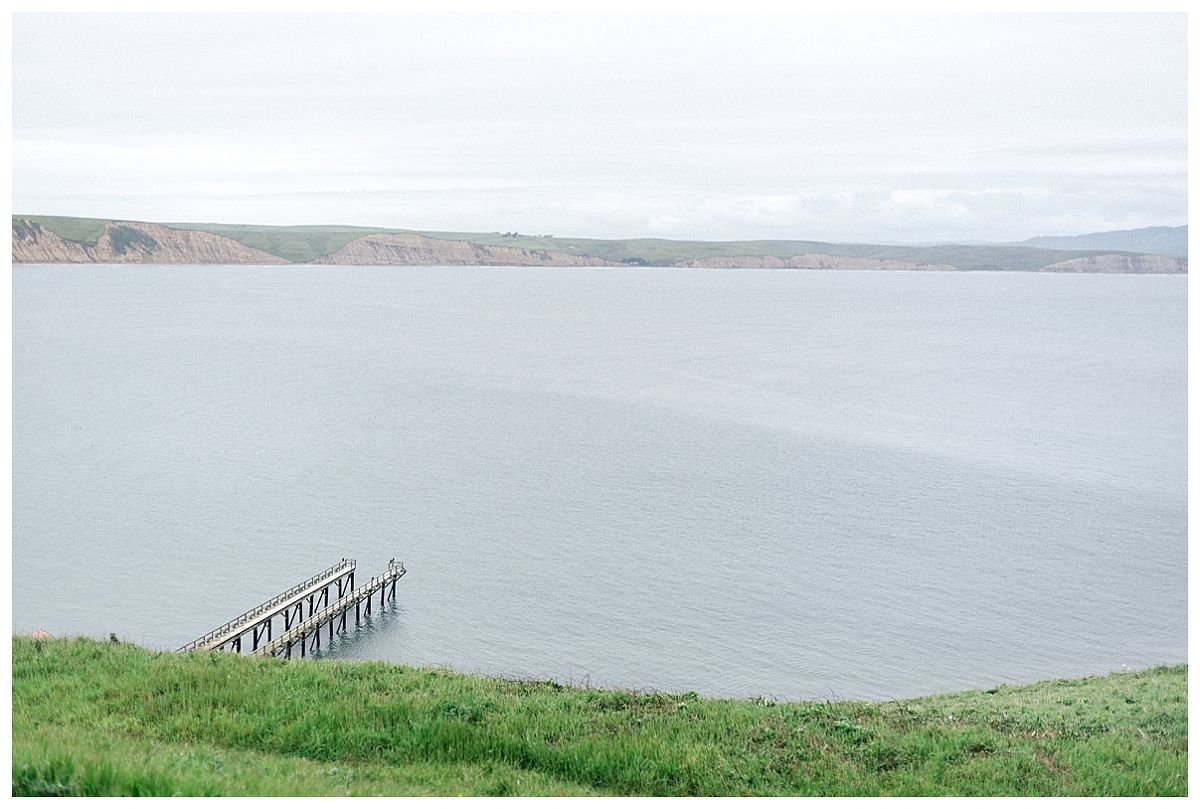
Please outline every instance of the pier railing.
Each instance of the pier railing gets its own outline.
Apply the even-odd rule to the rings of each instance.
[[[395,582],[407,572],[403,563],[391,560],[385,573],[375,577],[365,584],[349,593],[323,610],[312,615],[306,620],[254,650],[254,654],[268,656],[284,653],[290,659],[293,644],[298,644],[301,656],[305,655],[310,639],[315,642],[315,648],[319,648],[321,627],[327,623],[331,641],[337,629],[345,630],[347,612],[353,608],[356,613],[356,624],[360,617],[360,611],[363,606],[369,615],[374,594],[379,592],[381,609],[390,584],[391,598],[395,597]]]
[[[336,580],[341,576],[355,569],[356,561],[352,559],[343,559],[338,563],[265,602],[257,606],[177,650],[182,653],[206,647],[217,639],[235,632],[240,626],[248,628],[283,605],[309,590],[319,589],[322,583]]]

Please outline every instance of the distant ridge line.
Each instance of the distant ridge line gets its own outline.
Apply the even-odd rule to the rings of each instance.
[[[1024,245],[1054,249],[1079,250],[1101,249],[1163,255],[1186,260],[1188,253],[1188,225],[1176,227],[1164,227],[1160,226],[1126,230],[1100,232],[1073,236],[1041,236],[1009,244]]]
[[[1157,274],[1187,274],[1186,245],[1181,258],[1148,251],[1105,248],[1061,249],[1023,243],[1014,245],[936,245],[924,246],[845,244],[797,240],[693,241],[658,239],[600,240],[504,233],[455,233],[346,226],[278,226],[160,223],[63,217],[13,215],[13,264],[326,264],[408,266],[674,267],[679,268],[904,270],[909,271],[1022,271]]]

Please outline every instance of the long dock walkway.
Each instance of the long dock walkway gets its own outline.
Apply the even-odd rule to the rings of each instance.
[[[385,598],[394,599],[397,580],[407,573],[404,565],[392,559],[389,563],[387,571],[327,607],[258,648],[252,653],[264,656],[280,655],[290,659],[292,655],[293,645],[297,646],[301,657],[305,656],[307,651],[314,651],[320,648],[322,626],[328,624],[328,640],[332,641],[335,631],[345,631],[348,613],[353,608],[356,616],[356,625],[364,615],[370,615],[375,594],[379,594],[379,607],[383,609]]]
[[[255,652],[264,643],[271,644],[275,634],[275,618],[282,618],[284,635],[312,623],[315,617],[331,609],[333,605],[346,601],[348,606],[354,606],[359,618],[364,602],[369,615],[371,601],[369,595],[391,584],[391,598],[395,597],[395,581],[405,572],[402,564],[391,561],[387,573],[374,579],[365,587],[354,589],[356,560],[342,559],[339,563],[257,606],[177,650],[181,653],[197,650],[227,650],[242,653],[244,641],[249,640],[249,652]],[[344,609],[341,615],[341,629],[345,629]],[[291,644],[284,646],[290,658]],[[363,598],[363,592],[373,585],[372,589]],[[355,603],[348,603],[351,595],[355,596]],[[306,641],[311,632],[304,632]],[[325,621],[318,621],[316,627]]]

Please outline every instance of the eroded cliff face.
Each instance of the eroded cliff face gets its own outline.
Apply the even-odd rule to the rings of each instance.
[[[83,244],[65,240],[53,233],[45,230],[38,224],[25,220],[14,220],[12,228],[12,263],[94,263]]]
[[[13,223],[12,263],[83,263],[126,264],[289,264],[286,260],[225,237],[200,231],[172,229],[162,225],[132,222],[109,222],[94,246],[89,246],[66,240],[28,220],[19,220]]]
[[[442,240],[411,234],[378,234],[358,238],[332,253],[315,259],[310,263],[319,264],[430,266],[624,266],[626,265],[590,256],[582,256],[559,252],[500,246],[481,245],[460,241]]]
[[[1120,255],[1100,255],[1090,257],[1078,258],[1049,265],[1040,269],[1039,272],[1094,273],[1159,274],[1187,274],[1187,262],[1164,256],[1156,255],[1124,256]]]
[[[177,229],[157,224],[137,222],[108,222],[94,246],[67,240],[27,219],[13,220],[12,263],[205,264],[290,264],[288,260],[219,235],[198,230]],[[624,267],[626,263],[564,252],[446,240],[411,234],[372,234],[355,239],[334,252],[313,259],[313,264],[417,266],[467,266]],[[953,265],[811,253],[788,257],[756,256],[712,257],[679,261],[671,266],[686,268],[887,270],[952,271]],[[1125,255],[1107,254],[1063,261],[1040,268],[1039,272],[1155,274],[1187,274],[1187,261],[1158,255]]]
[[[787,258],[750,256],[730,257],[713,257],[678,262],[671,266],[680,267],[744,269],[842,269],[865,270],[925,270],[952,271],[958,268],[944,264],[933,264],[884,259],[836,256],[824,254],[804,254]]]

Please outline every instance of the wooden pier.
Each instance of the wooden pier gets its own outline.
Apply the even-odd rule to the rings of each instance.
[[[391,560],[385,573],[375,577],[359,588],[354,588],[355,560],[344,559],[324,571],[257,606],[176,651],[183,653],[195,650],[222,650],[291,657],[295,646],[301,656],[320,647],[321,630],[327,623],[330,641],[335,632],[346,630],[348,611],[355,610],[356,623],[371,612],[375,594],[379,595],[379,608],[383,607],[385,599],[395,599],[395,582],[407,572],[402,563]],[[283,619],[282,633],[275,635],[275,618]],[[249,649],[242,649],[247,640]]]

